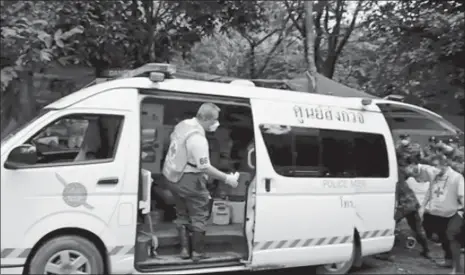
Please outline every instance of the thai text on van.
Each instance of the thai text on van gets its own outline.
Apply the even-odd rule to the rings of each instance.
[[[363,114],[363,113],[355,111],[336,109],[329,107],[322,106],[310,107],[304,107],[295,105],[293,109],[294,110],[294,114],[299,123],[304,123],[306,119],[319,120],[333,121],[337,121],[347,123],[355,123],[364,124],[365,120]]]

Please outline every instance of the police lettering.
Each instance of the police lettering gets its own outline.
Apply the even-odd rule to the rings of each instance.
[[[337,121],[347,123],[357,123],[364,124],[364,115],[360,112],[344,110],[336,110],[331,108],[318,106],[316,107],[302,107],[297,105],[293,107],[294,114],[298,122],[303,124],[306,119],[316,120]]]
[[[367,183],[363,180],[351,179],[342,179],[338,180],[323,180],[323,187],[326,188],[334,189],[349,188],[361,189],[365,188],[366,184]]]
[[[332,180],[324,180],[323,182],[323,186],[326,188],[332,188],[330,189],[339,188],[347,188],[351,185],[349,185],[349,181],[345,180],[338,180],[340,181]]]

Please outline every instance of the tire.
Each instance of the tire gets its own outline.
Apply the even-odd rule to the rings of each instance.
[[[45,274],[46,269],[47,267],[47,272],[54,274],[72,274],[73,270],[78,270],[87,272],[89,274],[104,274],[104,262],[101,254],[94,244],[89,241],[88,240],[78,236],[62,236],[50,240],[43,244],[36,252],[31,260],[27,274]],[[66,254],[69,258],[69,261],[66,260]]]
[[[353,243],[353,246],[351,258],[347,261],[339,264],[329,264],[325,265],[317,266],[315,272],[317,274],[323,275],[334,274],[346,274],[349,272],[353,265],[355,260],[356,252],[357,247],[355,243]]]

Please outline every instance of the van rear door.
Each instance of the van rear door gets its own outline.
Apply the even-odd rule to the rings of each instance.
[[[270,268],[313,265],[348,261],[352,253],[352,242],[355,214],[350,203],[353,189],[348,180],[333,179],[333,188],[326,186],[319,165],[319,130],[335,126],[326,120],[302,119],[296,116],[296,108],[302,108],[303,112],[310,112],[314,106],[297,106],[292,103],[258,99],[253,99],[252,104],[256,142],[256,221],[252,262],[253,268]],[[349,200],[346,205],[343,200]]]
[[[412,105],[389,101],[375,101],[383,113],[389,125],[395,140],[398,140],[401,134],[409,134],[413,142],[419,143],[420,145],[425,146],[428,144],[428,138],[432,136],[447,138],[460,135],[461,131],[445,119],[438,115],[433,114],[425,110],[423,110]]]

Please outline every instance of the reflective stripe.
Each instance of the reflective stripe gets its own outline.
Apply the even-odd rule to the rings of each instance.
[[[329,245],[343,244],[352,242],[352,236],[345,236],[341,237],[329,237],[305,239],[279,240],[256,242],[254,244],[254,251],[276,249],[295,248],[316,246]],[[1,250],[1,258],[27,258],[31,252],[31,248],[13,249],[15,248],[6,248]],[[108,253],[110,256],[133,255],[135,249],[133,244],[128,246],[122,246],[108,247]],[[394,230],[387,229],[385,230],[380,230],[366,231],[361,234],[361,238],[365,239],[389,236],[394,235]]]
[[[327,245],[334,245],[341,244],[352,243],[353,239],[353,236],[336,236],[332,237],[313,238],[305,239],[283,240],[262,241],[254,243],[253,251],[259,251],[275,249],[302,248],[300,247],[311,247]],[[388,229],[384,230],[376,230],[363,232],[361,235],[361,239],[366,239],[394,235],[394,230]]]
[[[109,247],[108,250],[108,254],[111,256],[130,255],[134,254],[134,245],[130,245],[128,246],[121,246]]]
[[[254,242],[254,251],[260,251],[274,249],[296,248],[317,246],[328,245],[332,245],[348,243],[352,242],[352,236],[344,236],[340,237],[329,237],[319,238],[305,239],[283,240],[272,241]]]
[[[380,230],[366,231],[361,234],[360,235],[362,239],[366,239],[373,238],[389,236],[394,235],[394,230],[388,229],[384,230]]]
[[[2,259],[7,258],[27,258],[31,251],[31,248],[6,248],[1,250],[1,257]]]

